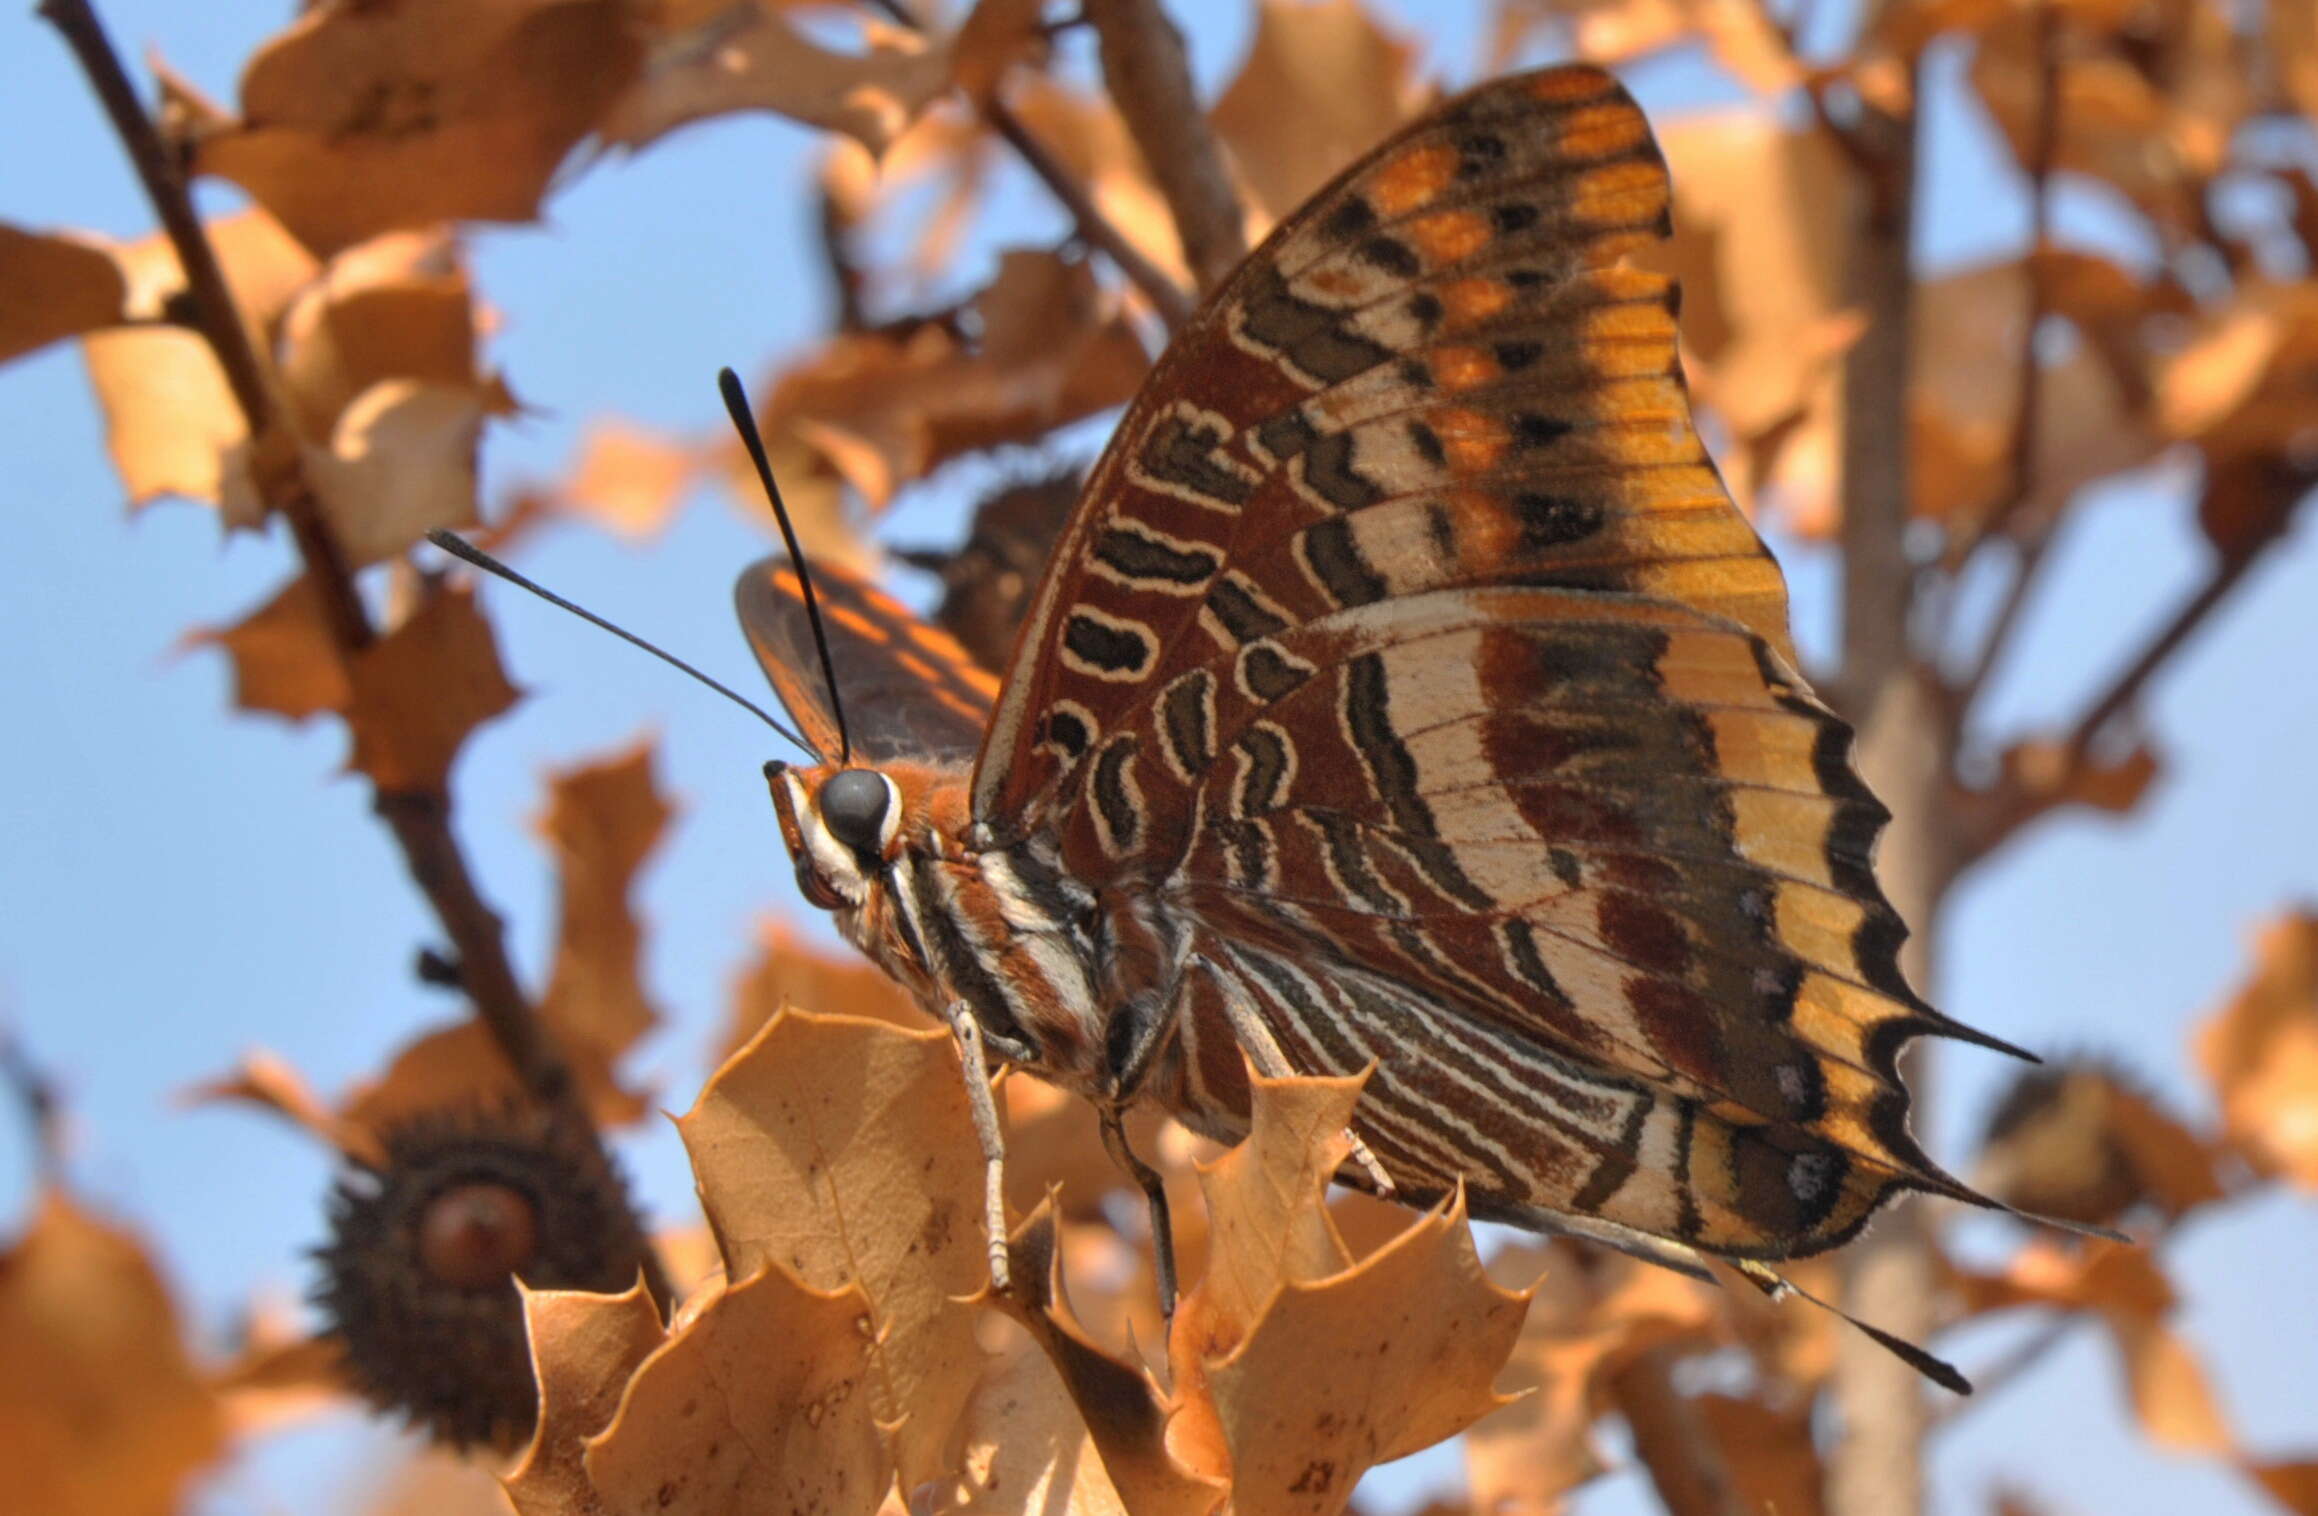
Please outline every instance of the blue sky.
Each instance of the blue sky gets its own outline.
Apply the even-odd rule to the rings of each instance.
[[[0,1010],[64,1087],[75,1126],[71,1173],[83,1192],[152,1235],[202,1331],[217,1334],[254,1289],[301,1290],[328,1174],[319,1152],[244,1112],[178,1109],[171,1092],[265,1045],[330,1089],[369,1071],[416,1028],[455,1009],[408,971],[431,926],[331,729],[230,716],[224,659],[175,649],[190,627],[228,622],[272,593],[289,559],[281,541],[221,537],[207,510],[174,503],[126,516],[76,352],[63,348],[0,370],[0,501],[11,529],[0,591],[0,708],[10,713],[0,772]],[[2125,820],[2071,817],[2041,825],[1956,895],[1941,959],[1942,1000],[1964,1019],[2034,1048],[2115,1050],[2192,1111],[2205,1109],[2185,1030],[2237,980],[2258,918],[2318,894],[2318,821],[2305,777],[2318,736],[2307,658],[2318,642],[2318,550],[2308,529],[2281,548],[2153,689],[2149,709],[2168,767],[2142,811]],[[599,166],[552,202],[546,225],[476,234],[477,280],[505,320],[492,354],[539,413],[493,433],[484,464],[491,494],[562,466],[585,419],[609,413],[695,434],[718,423],[713,371],[727,361],[747,372],[810,339],[825,315],[799,176],[809,133],[756,116],[686,131],[637,159]],[[508,666],[533,697],[471,744],[456,775],[460,831],[534,978],[549,949],[553,880],[529,828],[544,770],[654,732],[682,815],[643,885],[651,983],[670,1019],[637,1060],[682,1107],[759,911],[794,900],[758,775],[767,735],[748,718],[565,617],[498,595],[493,606]],[[1989,706],[1998,729],[2062,718],[2197,584],[2202,552],[2178,496],[2159,484],[2109,490],[2079,512]],[[2172,1253],[2190,1333],[2249,1444],[2272,1457],[2318,1449],[2318,1405],[2306,1366],[2318,1316],[2303,1264],[2318,1251],[2318,1206],[2275,1196],[2205,1220]],[[2099,1335],[2087,1330],[2044,1371],[1954,1432],[1936,1464],[1945,1510],[1977,1509],[1996,1480],[2025,1482],[2066,1509],[2257,1511],[2231,1475],[2149,1453],[2129,1429]],[[765,542],[720,502],[701,501],[642,553],[578,529],[546,532],[524,554],[527,570],[736,682],[754,682],[728,610],[727,585]],[[22,8],[0,28],[0,219],[142,236],[150,215],[60,44]],[[2016,246],[2024,224],[1978,122],[1951,111],[1931,141],[1925,259],[1932,268]],[[117,0],[105,12],[131,58],[150,45],[217,95],[288,7]],[[377,1434],[340,1425],[230,1473],[208,1497],[215,1511],[281,1508],[317,1473],[336,1480],[376,1448]],[[2005,1069],[1990,1055],[1944,1054],[1927,1127],[1936,1150],[1957,1157]],[[626,1147],[642,1192],[667,1217],[687,1213],[690,1187],[674,1138],[656,1126]],[[1208,86],[1229,77],[1247,37],[1236,6],[1179,6]],[[948,530],[985,471],[967,466],[908,504],[892,535],[917,539]],[[1479,29],[1466,15],[1420,33],[1440,74],[1471,78]],[[0,1124],[0,1231],[23,1211],[30,1167],[18,1127]],[[1790,559],[1801,619],[1824,628],[1828,569],[1807,555]],[[1009,191],[1006,232],[1050,240],[1061,225],[1033,192]],[[1695,69],[1637,76],[1654,115],[1698,98]],[[1581,1510],[1647,1509],[1630,1476],[1587,1493]],[[1455,1467],[1437,1454],[1388,1479],[1402,1493]],[[1975,1331],[1956,1348],[1968,1367],[2006,1335]]]

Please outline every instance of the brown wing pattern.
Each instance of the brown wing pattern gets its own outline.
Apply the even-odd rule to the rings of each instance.
[[[1617,260],[1666,234],[1669,196],[1664,166],[1639,110],[1611,76],[1582,66],[1512,77],[1459,98],[1354,167],[1272,235],[1169,348],[1097,466],[1015,654],[976,779],[975,814],[1005,834],[1025,824],[1111,723],[1168,674],[1264,631],[1351,605],[1457,584],[1546,583],[1658,593],[1736,618],[1786,650],[1786,604],[1778,571],[1728,499],[1693,428],[1676,366],[1671,285]]]
[[[857,757],[864,762],[967,762],[981,744],[996,684],[949,634],[927,623],[861,576],[830,560],[812,571]],[[736,611],[753,652],[789,713],[824,762],[834,761],[839,749],[838,733],[794,567],[778,554],[745,569],[734,586]]]
[[[1739,1256],[1786,1257],[1834,1246],[1899,1186],[1976,1198],[1931,1164],[1910,1136],[1895,1057],[1912,1035],[1965,1032],[1919,1001],[1896,966],[1904,930],[1877,888],[1868,857],[1886,815],[1849,767],[1850,734],[1794,674],[1780,573],[1726,494],[1692,425],[1676,357],[1673,286],[1621,260],[1667,231],[1667,174],[1639,110],[1606,73],[1567,67],[1501,81],[1458,99],[1357,165],[1260,248],[1169,350],[1095,471],[1015,656],[975,778],[974,811],[1000,839],[1054,826],[1068,870],[1096,889],[1148,892],[1188,920],[1203,959],[1173,1102],[1222,1129],[1245,1094],[1226,998],[1252,1014],[1295,1066],[1350,1071],[1377,1060],[1362,1127],[1397,1181],[1418,1192],[1465,1180],[1479,1209],[1515,1216],[1574,1215]]]

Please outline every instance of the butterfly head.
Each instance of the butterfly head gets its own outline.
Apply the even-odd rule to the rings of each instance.
[[[794,861],[800,889],[812,904],[838,913],[859,911],[869,900],[899,844],[904,810],[903,796],[894,779],[879,769],[829,765],[801,769],[774,759],[764,767],[783,837]]]

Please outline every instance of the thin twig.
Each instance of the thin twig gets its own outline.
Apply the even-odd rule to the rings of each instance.
[[[1105,214],[1060,159],[1031,133],[1019,115],[994,94],[976,105],[985,123],[1004,140],[1070,215],[1080,238],[1109,257],[1123,275],[1145,295],[1169,330],[1181,326],[1190,316],[1193,304],[1184,290],[1163,270],[1146,258]],[[900,0],[869,0],[900,26],[922,32],[925,24]]]
[[[60,1103],[53,1080],[35,1065],[12,1028],[0,1027],[0,1084],[5,1086],[26,1122],[34,1154],[35,1171],[43,1185],[54,1185],[61,1176]]]
[[[1181,326],[1192,314],[1192,301],[1176,282],[1141,253],[1104,214],[1073,175],[1028,129],[1018,116],[1001,101],[992,98],[983,109],[985,120],[1015,151],[1069,213],[1080,235],[1112,260],[1127,279],[1142,291],[1170,330]]]
[[[1155,0],[1087,0],[1086,12],[1097,30],[1107,86],[1172,212],[1186,262],[1202,292],[1216,288],[1244,258],[1247,250],[1242,212],[1217,138],[1195,94],[1182,36]]]
[[[2040,61],[2038,102],[2028,161],[2031,225],[2022,268],[2027,283],[2025,319],[2019,335],[2014,367],[2021,387],[2009,447],[2010,486],[2006,494],[1967,533],[1951,543],[1944,557],[1951,572],[1961,567],[1980,546],[2008,528],[2014,516],[2033,497],[2038,483],[2036,464],[2044,407],[2037,339],[2049,309],[2048,281],[2041,272],[2039,261],[2050,242],[2052,206],[2051,180],[2058,153],[2061,115],[2060,98],[2059,16],[2053,0],[2044,0],[2038,7],[2036,44]],[[1991,661],[1995,649],[1983,649],[1981,662]]]
[[[187,189],[89,0],[42,0],[37,12],[63,35],[102,103],[186,272],[195,325],[222,367],[252,438],[253,471],[262,499],[288,519],[308,576],[320,587],[333,644],[342,662],[350,663],[376,642],[378,636],[303,469],[284,407],[280,407]],[[449,796],[441,792],[380,793],[373,802],[397,839],[409,868],[459,953],[462,983],[476,1014],[509,1061],[524,1089],[558,1120],[603,1146],[569,1065],[523,993],[506,953],[501,920],[483,900],[451,827]],[[647,1243],[644,1261],[648,1287],[663,1303],[672,1298],[664,1267]]]
[[[2014,780],[2003,782],[1963,812],[1970,824],[1964,844],[1975,859],[1991,852],[2022,826],[2064,800],[2089,769],[2092,749],[2108,726],[2139,700],[2146,685],[2227,598],[2260,555],[2260,548],[2277,539],[2274,535],[2249,551],[2221,557],[2198,592],[2185,602],[2074,722],[2062,744],[2064,759],[2055,778],[2032,789]]]

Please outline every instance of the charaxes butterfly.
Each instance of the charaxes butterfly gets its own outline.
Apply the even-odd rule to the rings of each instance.
[[[1669,233],[1670,180],[1643,114],[1609,74],[1567,66],[1502,79],[1450,101],[1368,154],[1277,228],[1172,341],[1083,488],[998,682],[871,586],[824,572],[825,634],[788,559],[761,562],[740,579],[737,608],[757,655],[821,761],[767,767],[781,828],[807,898],[959,1035],[995,1171],[998,1136],[986,1075],[1003,1061],[1078,1091],[1107,1115],[1146,1098],[1221,1141],[1244,1136],[1255,1071],[1369,1075],[1345,1178],[1415,1201],[1463,1187],[1475,1215],[1593,1238],[1696,1272],[1700,1253],[1760,1263],[1834,1248],[1903,1190],[1993,1205],[1938,1168],[1910,1135],[1899,1050],[1924,1033],[2015,1051],[1942,1015],[1913,993],[1897,963],[1904,932],[1869,864],[1886,812],[1851,768],[1851,733],[1796,672],[1782,574],[1728,496],[1696,431],[1677,362],[1675,285],[1628,260]]]

